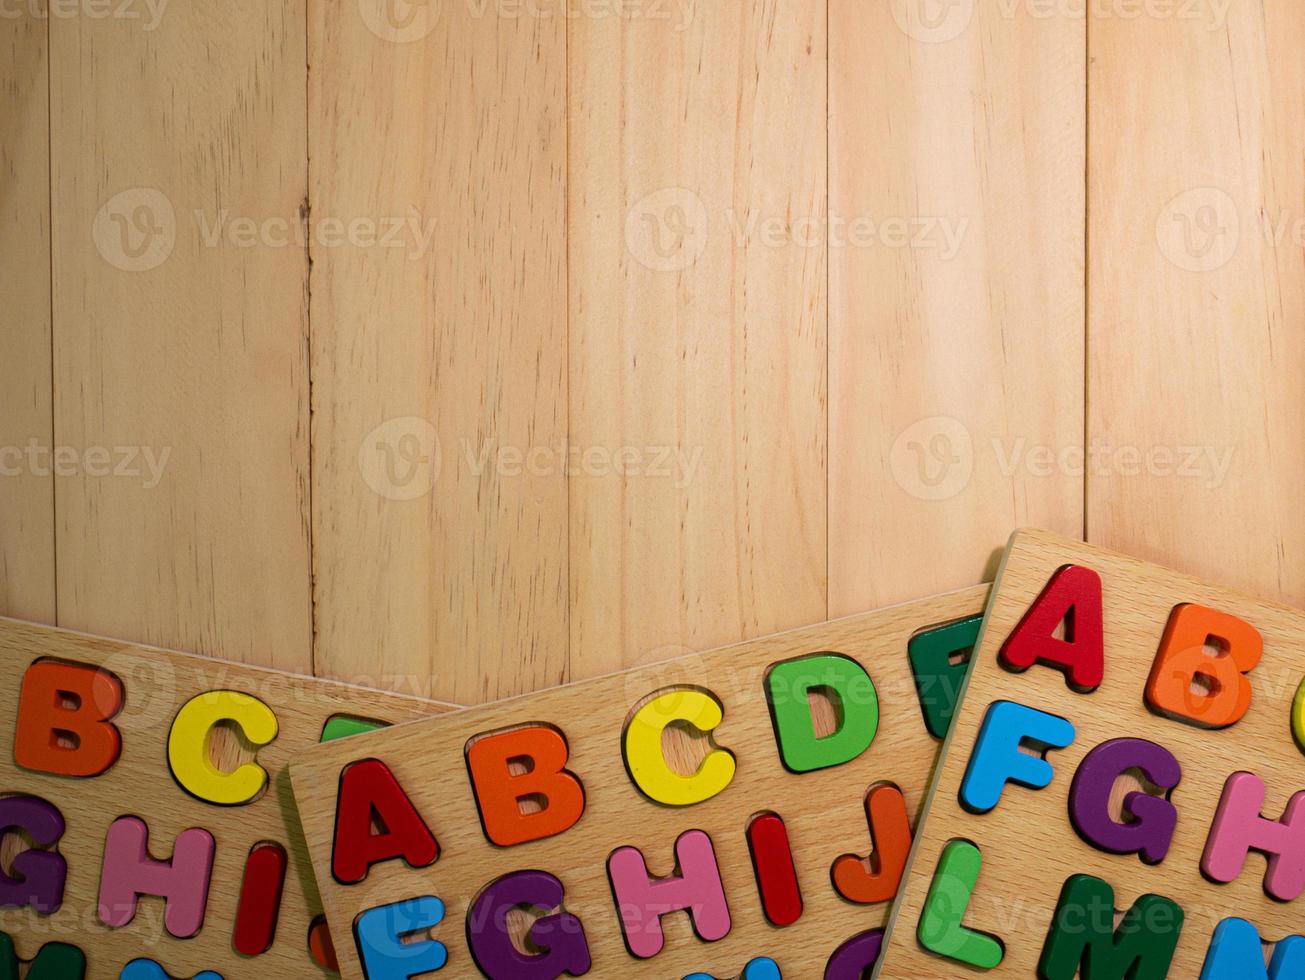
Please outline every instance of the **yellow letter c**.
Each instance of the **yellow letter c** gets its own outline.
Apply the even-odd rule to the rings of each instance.
[[[184,705],[174,720],[169,737],[168,756],[173,775],[184,789],[201,800],[220,805],[242,805],[254,800],[263,790],[268,780],[268,773],[255,762],[247,762],[229,773],[218,769],[211,759],[209,745],[212,730],[224,721],[236,722],[247,741],[258,747],[266,746],[278,735],[278,721],[271,709],[257,698],[233,691],[216,691],[196,696]]]
[[[696,773],[687,777],[672,770],[663,753],[662,738],[665,727],[676,722],[684,722],[703,732],[713,731],[723,720],[721,704],[710,693],[689,689],[673,689],[655,697],[637,711],[627,726],[624,739],[624,751],[627,766],[637,787],[653,801],[672,806],[688,806],[703,802],[721,793],[731,782],[736,770],[735,758],[729,751],[714,747],[704,759]]]

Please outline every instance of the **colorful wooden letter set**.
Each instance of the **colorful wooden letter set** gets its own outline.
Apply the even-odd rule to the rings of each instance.
[[[335,960],[290,792],[287,761],[305,746],[387,724],[425,718],[447,706],[105,640],[0,619],[0,728],[11,737],[11,750],[0,757],[0,980],[79,980],[87,978],[237,980],[247,977],[288,980],[327,976]]]
[[[877,961],[889,904],[897,891],[923,793],[945,729],[987,594],[986,586],[902,606],[312,748],[291,765],[296,798],[346,980],[392,980],[430,975],[530,980],[568,976],[856,980]]]
[[[0,772],[0,979],[297,980],[338,970],[348,980],[399,980],[430,975],[535,980],[580,976],[765,980],[1008,976],[1090,980],[1305,978],[1305,615],[1040,531],[1013,536],[994,589],[971,589],[478,708],[449,712],[445,706],[0,620],[0,718],[13,740]]]
[[[1019,532],[1007,552],[921,825],[876,976],[886,979],[991,974],[1062,980],[1158,980],[1167,976],[1216,980],[1305,978],[1305,718],[1305,614],[1238,595],[1153,566],[1041,532]],[[1262,943],[1277,943],[1267,966]]]

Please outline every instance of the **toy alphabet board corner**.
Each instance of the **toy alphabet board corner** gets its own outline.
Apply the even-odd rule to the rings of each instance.
[[[0,869],[0,977],[149,980],[173,978],[294,980],[331,975],[335,959],[289,787],[287,760],[304,747],[382,725],[424,718],[452,706],[77,634],[10,620],[0,620],[0,727],[9,742],[0,756],[0,840],[7,858]]]
[[[974,639],[988,590],[979,587],[395,728],[309,750],[291,766],[296,797],[346,980],[427,974],[500,980],[561,975],[633,978],[858,978],[877,956],[888,905],[897,889],[922,795],[931,772],[956,692],[947,688]],[[834,710],[820,723],[819,698]]]
[[[1305,746],[1305,614],[1046,532],[1022,531],[1013,537],[1000,571],[961,702],[945,746],[875,976],[884,980],[928,975],[1157,980],[1166,976],[1209,979],[1305,977]],[[1263,943],[1275,945],[1266,969]]]

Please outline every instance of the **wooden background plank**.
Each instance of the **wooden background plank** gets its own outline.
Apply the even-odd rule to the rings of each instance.
[[[53,291],[55,442],[77,450],[80,460],[57,478],[59,625],[303,672],[311,669],[310,574],[308,559],[308,401],[305,249],[294,240],[306,189],[304,4],[240,1],[166,6],[159,20],[60,16],[51,20],[51,158],[54,211]],[[116,470],[130,450],[129,475],[101,475],[106,454]]]
[[[578,18],[571,27],[570,152],[571,442],[582,455],[571,480],[571,656],[576,678],[764,634],[826,617],[826,354],[825,157],[826,10],[819,0],[750,0],[737,4],[663,4],[664,18]],[[615,466],[623,457],[635,461],[622,475]]]
[[[44,12],[42,3],[20,8],[19,16],[0,19],[0,133],[0,250],[6,270],[0,280],[0,316],[4,325],[4,354],[0,362],[0,515],[0,614],[50,622],[56,617],[53,479],[46,460],[32,461],[28,446],[49,449],[52,443],[50,248],[48,23],[30,11]]]
[[[1088,539],[1271,599],[1305,603],[1305,526],[1298,500],[1305,477],[1305,392],[1300,383],[1305,353],[1305,69],[1296,46],[1287,40],[1305,32],[1305,8],[1291,0],[1268,0],[1261,4],[1232,4],[1226,21],[1214,18],[1111,20],[1093,25],[1091,91],[1090,433],[1093,442],[1138,453],[1142,468],[1122,459],[1089,480]]]
[[[91,478],[84,455],[59,482],[59,616],[49,487],[41,477],[4,480],[3,599],[7,613],[285,667],[368,677],[472,702],[976,581],[1012,524],[1038,524],[1090,538],[1272,597],[1305,602],[1305,524],[1290,503],[1305,474],[1299,389],[1305,280],[1299,241],[1305,183],[1301,64],[1285,41],[1303,15],[1286,0],[1231,7],[1228,21],[1093,18],[1090,323],[1083,309],[1085,20],[957,6],[931,28],[902,0],[881,7],[809,0],[752,0],[729,11],[670,3],[659,18],[541,16],[474,4],[395,24],[371,1],[339,7],[166,6],[161,21],[6,18],[18,139],[4,143],[7,252],[32,271],[5,279],[6,309],[37,327],[11,331],[3,446],[26,443],[170,452],[162,477]],[[174,249],[157,268],[126,273],[102,254],[149,203],[171,205]],[[42,353],[41,197],[7,190],[43,184],[54,196],[53,386]],[[287,247],[233,245],[232,218],[299,220],[306,194],[313,204],[313,233]],[[1182,241],[1210,217],[1239,226],[1228,262],[1190,272]],[[1147,454],[1202,449],[1194,477],[1145,474]],[[42,34],[51,33],[51,156],[41,153]],[[401,221],[394,249],[338,224]],[[1073,467],[1087,413],[1088,477]],[[306,280],[313,256],[311,372]],[[438,476],[420,457],[439,436]]]
[[[988,570],[1010,527],[1032,524],[1080,535],[1083,511],[1083,475],[1071,466],[1044,466],[1040,447],[1072,455],[1083,443],[1084,76],[1085,22],[1081,17],[1008,16],[1000,4],[951,4],[937,21],[923,18],[924,4],[833,0],[830,9],[830,208],[835,242],[830,247],[829,606],[835,616],[971,583]]]
[[[494,5],[456,4],[405,7],[412,19],[393,20],[398,5],[369,1],[311,7],[309,122],[313,223],[361,219],[412,221],[395,249],[314,237],[312,284],[314,410],[313,459],[317,669],[331,677],[369,676],[388,687],[474,703],[558,683],[567,677],[567,486],[555,456],[537,454],[564,444],[567,434],[566,301],[566,18],[498,15]]]

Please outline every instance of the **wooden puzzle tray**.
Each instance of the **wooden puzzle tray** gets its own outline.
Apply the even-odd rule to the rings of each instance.
[[[988,588],[980,587],[519,698],[311,749],[291,764],[295,791],[346,980],[439,973],[453,977],[519,978],[585,974],[608,977],[793,977],[857,978],[876,955],[889,902],[896,891],[916,814],[940,744],[928,728],[944,728],[963,667],[955,663],[973,642]],[[687,759],[666,750],[676,737],[690,742]]]
[[[0,832],[5,858],[0,875],[0,977],[18,977],[18,961],[35,961],[28,975],[46,980],[122,977],[132,980],[177,978],[295,980],[328,975],[330,942],[293,805],[286,764],[302,748],[372,727],[423,718],[450,706],[6,620],[0,622],[0,727],[11,741],[0,757]]]
[[[1083,978],[1266,977],[1261,941],[1276,943],[1272,977],[1305,977],[1305,941],[1295,937],[1305,922],[1305,693],[1305,615],[1046,532],[1024,532],[1014,535],[997,580],[963,699],[948,738],[876,976],[882,978],[993,976]]]

